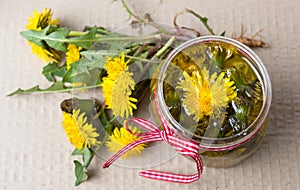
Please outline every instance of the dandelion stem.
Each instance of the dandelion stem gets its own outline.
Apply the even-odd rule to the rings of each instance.
[[[167,42],[167,43],[153,56],[158,58],[160,57],[166,52],[169,47],[173,44],[176,39],[175,35],[174,37],[173,35]]]
[[[212,29],[208,24],[207,22],[207,18],[205,17],[203,17],[198,14],[192,10],[188,9],[185,10],[185,11],[195,16],[200,19],[200,20],[211,35],[215,35],[215,34]]]
[[[151,35],[147,35],[134,37],[135,36],[129,37],[131,36],[123,37],[103,37],[96,34],[96,38],[90,39],[69,38],[62,39],[58,39],[54,37],[49,36],[45,36],[33,35],[31,34],[27,37],[30,38],[48,41],[66,43],[80,43],[99,42],[118,41],[131,41],[150,40],[160,40],[162,39],[162,35],[158,34]],[[72,35],[74,35],[73,33]]]
[[[87,162],[85,166],[86,168],[87,169],[91,162],[93,158],[96,154],[96,152],[100,149],[101,145],[98,146],[93,150],[90,149],[92,153],[91,157],[88,163]]]
[[[145,59],[134,56],[125,55],[125,57],[132,59],[137,60],[144,62],[153,63],[157,63],[157,61]]]
[[[102,27],[96,27],[96,33],[98,34],[107,35],[111,33],[111,32]],[[95,27],[86,26],[84,29],[84,31],[89,31],[93,29]]]
[[[69,35],[67,36],[72,37],[74,37],[86,35],[88,32],[74,31],[70,31]]]
[[[153,22],[148,22],[141,18],[132,11],[128,6],[125,1],[126,0],[122,0],[122,3],[124,7],[128,13],[130,17],[129,18],[132,16],[136,19],[137,19],[138,22],[141,23],[153,26],[154,27],[160,31],[160,32],[165,33],[170,33],[167,30],[162,27],[158,25]]]
[[[70,34],[69,32],[68,37],[75,37],[82,36],[88,34],[88,32],[74,31],[70,31]],[[103,35],[97,34],[95,34],[96,39],[97,38],[99,38]]]
[[[191,31],[196,33],[198,37],[199,35],[200,37],[200,33],[194,29],[185,27],[183,28],[184,27],[179,27],[176,22],[176,21],[178,17],[178,16],[182,15],[186,13],[189,13],[196,17],[201,21],[204,26],[208,31],[211,35],[215,35],[215,34],[212,29],[208,24],[207,21],[209,20],[205,17],[203,17],[192,10],[188,9],[186,9],[184,10],[176,13],[176,14],[174,18],[173,23],[174,25],[177,30],[179,29],[183,29]]]
[[[175,35],[174,37],[173,35],[162,48],[149,60],[153,61],[157,58],[160,58],[169,48],[174,42],[176,39]],[[149,67],[150,67],[152,62],[148,62],[145,66],[141,74],[137,77],[137,81],[140,81],[143,76],[144,75],[147,70],[148,72]]]
[[[128,53],[124,56],[127,58],[140,61],[145,62],[153,63],[157,63],[157,61],[147,59],[141,58],[135,55],[132,56],[128,55]],[[82,52],[82,55],[90,55],[88,54],[95,55],[110,56],[115,56],[115,53],[105,52],[99,52],[101,51],[89,53],[89,51],[85,51],[87,52]]]

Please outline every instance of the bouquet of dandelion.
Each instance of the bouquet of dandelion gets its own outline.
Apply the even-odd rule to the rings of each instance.
[[[130,133],[125,127],[122,122],[127,118],[133,115],[139,103],[150,88],[150,81],[158,66],[166,57],[172,49],[186,40],[191,38],[191,34],[199,36],[199,32],[191,28],[177,26],[176,17],[185,13],[189,13],[199,18],[211,35],[216,35],[208,25],[207,19],[188,9],[176,14],[174,18],[174,28],[170,29],[157,24],[150,19],[143,19],[132,12],[124,1],[122,0],[123,5],[129,14],[136,19],[135,24],[142,26],[151,26],[153,33],[132,36],[109,30],[103,27],[93,26],[86,26],[83,31],[73,31],[60,25],[59,19],[53,19],[53,11],[47,7],[41,12],[35,11],[29,19],[25,31],[20,33],[26,40],[35,55],[46,63],[43,69],[42,73],[51,84],[48,88],[42,89],[38,86],[27,89],[19,89],[9,95],[32,93],[52,93],[65,92],[88,93],[92,90],[101,89],[97,97],[104,97],[99,99],[80,99],[75,97],[65,100],[61,104],[63,119],[62,125],[70,142],[76,148],[72,154],[82,156],[82,162],[74,160],[76,181],[75,186],[88,179],[87,168],[101,145],[105,144],[108,150],[115,153],[124,147],[140,138],[137,134],[141,132],[138,128],[129,125]],[[140,144],[121,156],[124,158],[140,154],[148,144]],[[263,42],[240,36],[237,40],[247,43],[251,46],[265,46]]]

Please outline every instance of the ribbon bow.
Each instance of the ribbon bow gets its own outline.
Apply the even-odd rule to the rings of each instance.
[[[157,113],[163,128],[163,130],[161,130],[154,124],[149,121],[145,120],[141,118],[136,118],[128,119],[125,123],[126,128],[132,135],[133,133],[128,126],[128,123],[133,122],[146,130],[147,132],[136,134],[134,135],[141,137],[140,139],[127,145],[124,147],[103,164],[103,169],[108,167],[123,154],[137,146],[144,143],[162,141],[166,142],[169,144],[177,151],[182,155],[191,157],[196,163],[198,172],[195,174],[190,175],[176,174],[171,173],[167,172],[163,172],[152,170],[148,170],[140,172],[140,176],[152,179],[167,181],[171,182],[186,183],[190,183],[195,181],[199,179],[202,173],[203,169],[203,164],[198,152],[199,150],[199,144],[193,141],[186,139],[180,137],[172,131],[169,123],[162,117],[158,111]]]

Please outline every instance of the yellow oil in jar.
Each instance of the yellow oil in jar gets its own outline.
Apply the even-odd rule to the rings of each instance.
[[[230,137],[243,131],[254,121],[259,114],[263,103],[263,92],[261,82],[256,73],[255,69],[251,65],[251,60],[238,49],[229,44],[222,42],[205,42],[207,43],[195,44],[184,49],[180,52],[171,60],[171,64],[168,66],[164,80],[163,92],[165,101],[172,116],[183,126],[188,130],[199,136],[218,138]],[[230,95],[227,91],[231,90]],[[186,86],[190,85],[190,89]]]

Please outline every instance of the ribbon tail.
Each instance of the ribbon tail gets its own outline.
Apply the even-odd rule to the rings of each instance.
[[[175,174],[167,172],[161,172],[153,170],[145,170],[147,171],[140,172],[140,176],[147,178],[159,180],[172,182],[183,183],[188,184],[186,183],[191,183],[199,179],[199,174],[197,173],[198,174],[189,175]]]
[[[141,172],[140,171],[140,176],[147,178],[158,180],[167,181],[171,182],[182,183],[186,184],[191,183],[198,180],[199,179],[201,174],[202,174],[203,169],[203,165],[202,160],[199,155],[188,155],[190,156],[194,159],[197,165],[197,170],[199,171],[195,174],[189,175],[175,174],[167,172],[163,172],[152,170],[148,170]]]
[[[158,138],[151,138],[145,139],[147,138],[143,139],[143,138],[139,140],[131,143],[127,145],[120,150],[116,153],[108,160],[104,163],[102,167],[105,168],[107,168],[115,161],[125,153],[130,150],[139,145],[142,144],[150,142],[159,141],[162,139]]]
[[[196,163],[199,176],[199,179],[203,171],[203,162],[200,156],[198,154],[196,155],[191,156],[195,161]]]

